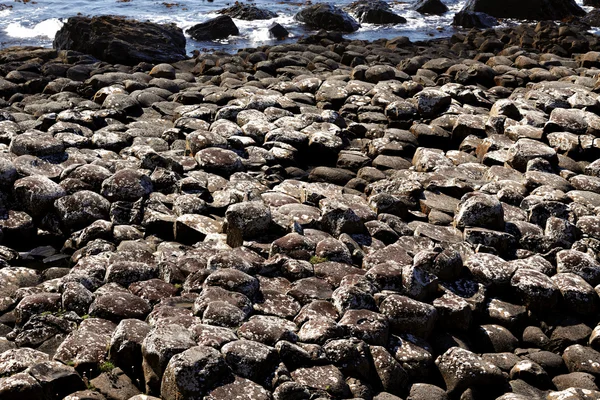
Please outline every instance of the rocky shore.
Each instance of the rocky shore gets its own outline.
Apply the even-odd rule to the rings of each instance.
[[[70,50],[11,48],[0,51],[0,399],[132,400],[221,399],[284,400],[361,398],[367,400],[428,399],[577,400],[600,399],[600,298],[600,101],[600,42],[580,24],[543,23],[462,33],[441,41],[414,44],[404,37],[372,42],[348,41],[339,34],[321,32],[295,43],[226,53],[201,54],[172,63],[113,64]]]

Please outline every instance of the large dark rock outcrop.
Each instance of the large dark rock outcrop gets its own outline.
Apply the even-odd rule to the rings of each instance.
[[[323,29],[331,31],[354,32],[361,26],[346,12],[336,7],[329,4],[318,4],[312,6],[306,7],[296,14],[295,18],[296,20],[305,24],[310,28],[315,29]]]
[[[443,14],[449,10],[447,6],[443,2],[439,0],[419,0],[413,7],[413,9],[422,14],[428,14],[439,15]]]
[[[223,15],[196,25],[185,31],[189,34],[196,40],[201,41],[207,41],[227,38],[231,35],[239,35],[239,30],[229,15]]]
[[[148,22],[140,22],[115,16],[83,17],[78,16],[70,18],[56,34],[53,45],[58,50],[73,50],[89,54],[103,61],[131,65],[141,62],[159,63],[180,61],[186,58],[185,49],[186,40],[181,29],[173,24],[159,24]]]
[[[477,12],[462,10],[455,14],[453,21],[453,25],[457,26],[461,26],[465,28],[490,28],[498,24],[498,20],[490,15],[481,12]]]
[[[360,23],[387,24],[392,24],[405,23],[407,22],[405,18],[393,12],[387,2],[380,0],[371,0],[367,1],[359,0],[354,2],[344,9],[356,15]]]
[[[510,0],[499,2],[495,0],[468,0],[463,9],[465,11],[469,11],[482,12],[498,18],[513,18],[527,20],[561,20],[568,17],[585,15],[585,11],[577,5],[574,0],[532,0],[528,1]]]
[[[269,10],[262,9],[257,7],[253,5],[249,5],[236,2],[233,6],[219,10],[218,13],[224,15],[239,19],[246,20],[262,20],[269,19],[277,17],[276,13]]]

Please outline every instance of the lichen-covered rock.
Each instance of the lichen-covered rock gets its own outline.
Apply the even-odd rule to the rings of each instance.
[[[219,352],[212,348],[204,346],[195,346],[173,356],[168,363],[162,379],[161,390],[161,398],[169,400],[176,400],[182,398],[191,398],[200,397],[206,394],[223,380],[227,378],[230,372],[225,361]]]
[[[453,347],[447,351],[435,361],[445,382],[448,392],[457,392],[471,387],[503,384],[505,380],[501,370],[493,364],[484,360],[475,354],[467,350],[457,347]]]
[[[407,332],[425,338],[431,334],[437,319],[437,310],[431,305],[414,300],[408,297],[394,294],[386,298],[379,306],[380,312],[389,318],[392,332],[396,333],[403,332]]]

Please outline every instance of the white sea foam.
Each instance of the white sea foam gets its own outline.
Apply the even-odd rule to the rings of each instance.
[[[52,18],[43,21],[31,27],[26,26],[19,22],[15,22],[8,24],[5,30],[9,37],[18,38],[30,38],[41,37],[54,38],[55,34],[62,26],[63,22],[57,18]]]

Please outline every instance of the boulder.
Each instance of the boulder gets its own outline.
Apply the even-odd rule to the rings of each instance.
[[[296,14],[295,18],[296,20],[305,24],[312,29],[323,29],[331,31],[352,32],[356,31],[360,26],[349,14],[334,6],[329,4],[317,4],[305,8]]]
[[[229,15],[223,15],[212,19],[211,19],[203,23],[197,24],[185,31],[194,39],[200,41],[208,41],[227,38],[231,35],[239,35],[239,30]]]
[[[510,18],[530,20],[561,20],[569,17],[578,16],[583,16],[586,14],[584,10],[576,4],[575,0],[533,0],[525,2],[517,0],[508,0],[504,2],[500,2],[493,0],[468,0],[463,9],[465,11],[483,12],[497,18]]]
[[[161,392],[161,397],[166,400],[175,400],[183,398],[200,398],[228,376],[230,372],[224,359],[218,351],[210,347],[204,346],[196,346],[175,355],[171,358],[167,366],[162,379]]]
[[[477,28],[486,29],[498,25],[498,20],[495,18],[485,13],[481,12],[477,12],[465,10],[462,10],[455,14],[453,21],[453,25],[458,26],[465,28]]]
[[[274,23],[270,25],[268,29],[270,36],[276,39],[284,39],[288,37],[289,35],[289,31],[284,27],[280,24],[275,22]]]
[[[407,21],[404,17],[400,16],[393,12],[387,2],[381,0],[359,1],[354,2],[344,9],[355,15],[360,23],[385,24],[393,24],[406,23]]]
[[[437,358],[436,363],[446,384],[448,392],[453,393],[475,386],[485,387],[485,386],[504,383],[505,379],[500,368],[469,351],[458,347],[453,347]]]
[[[149,22],[140,22],[115,16],[100,16],[91,18],[87,17],[78,16],[70,18],[56,34],[53,44],[54,48],[60,50],[72,50],[89,54],[107,62],[133,65],[142,62],[156,63],[181,61],[186,58],[185,47],[186,41],[181,29],[172,24],[163,25]]]
[[[422,14],[428,14],[439,15],[443,14],[449,10],[447,6],[439,0],[419,0],[412,8],[418,12]]]
[[[237,2],[232,6],[220,10],[216,13],[243,20],[262,20],[269,19],[277,17],[276,13],[269,10],[259,8],[253,5],[244,4]]]

